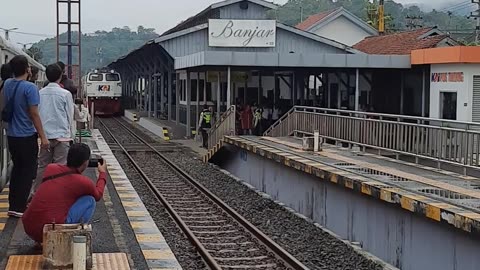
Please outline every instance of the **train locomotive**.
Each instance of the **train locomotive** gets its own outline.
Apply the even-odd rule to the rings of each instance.
[[[90,72],[82,79],[83,81],[84,93],[87,100],[90,111],[94,110],[94,115],[101,116],[111,116],[120,115],[122,111],[121,101],[122,97],[122,83],[120,74],[112,70],[101,69]]]

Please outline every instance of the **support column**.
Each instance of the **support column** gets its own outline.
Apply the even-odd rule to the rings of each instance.
[[[262,102],[263,93],[262,82],[262,77],[260,69],[258,72],[258,105],[260,106]]]
[[[195,121],[195,127],[197,131],[199,128],[198,123],[199,125],[198,120],[200,120],[196,117],[199,117],[200,113],[199,111],[200,101],[199,95],[200,91],[200,74],[201,73],[197,72],[197,81],[196,98],[196,112],[195,116],[196,116],[194,120],[192,121]]]
[[[154,104],[153,108],[154,112],[154,118],[157,118],[158,116],[158,90],[159,92],[158,83],[158,74],[154,76]]]
[[[277,91],[279,91],[280,85],[277,74],[274,74],[274,84],[273,97],[274,95],[273,100],[274,106],[278,105],[277,104],[276,95]]]
[[[165,72],[162,72],[161,77],[161,81],[160,88],[161,86],[160,93],[160,110],[162,114],[165,110],[165,104],[164,106],[165,100]]]
[[[294,72],[292,77],[292,81],[291,86],[292,84],[292,93],[293,91],[292,100],[293,104],[291,105],[295,106],[297,101],[297,93],[298,89],[297,84],[296,72]]]
[[[231,104],[231,67],[228,67],[227,74],[227,89],[226,106],[226,110],[228,110]]]
[[[360,74],[358,67],[356,70],[356,77],[355,94],[355,111],[359,111],[360,110],[360,106],[359,102],[360,96],[359,82]]]
[[[421,109],[422,117],[426,117],[426,81],[426,73],[425,68],[427,67],[423,67],[422,74],[422,100]]]
[[[179,102],[180,96],[180,83],[181,85],[180,79],[180,75],[177,71],[176,73],[176,113],[176,123],[178,126],[179,122],[179,106],[180,100]]]
[[[332,108],[331,103],[332,102],[331,97],[331,87],[329,82],[328,79],[330,75],[330,73],[326,73],[327,79],[327,84],[328,100],[327,105],[330,110]]]
[[[170,122],[172,119],[172,102],[173,84],[173,75],[172,71],[168,71],[168,82],[167,91],[168,91],[167,95],[167,99],[168,119]]]
[[[220,118],[220,114],[221,102],[220,93],[221,95],[221,72],[218,72],[217,90],[217,122]]]
[[[403,115],[404,113],[404,73],[405,72],[401,71],[401,77],[400,94],[400,114]]]
[[[187,108],[186,127],[186,136],[188,139],[191,135],[191,80],[190,71],[187,70],[186,85],[186,92]]]
[[[207,85],[208,77],[207,72],[204,72],[204,90],[203,88],[204,96],[204,104],[207,104]]]

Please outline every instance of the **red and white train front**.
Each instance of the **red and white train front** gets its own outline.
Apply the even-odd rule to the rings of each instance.
[[[108,71],[97,70],[88,73],[84,78],[84,82],[83,83],[86,96],[88,100],[88,106],[91,112],[93,110],[95,115],[104,115],[106,116],[117,115],[121,113],[122,84],[120,74],[113,71]]]

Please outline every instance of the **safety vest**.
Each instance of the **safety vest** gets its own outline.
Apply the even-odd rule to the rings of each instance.
[[[210,111],[203,111],[203,120],[205,123],[206,124],[210,124],[211,122],[212,115]]]

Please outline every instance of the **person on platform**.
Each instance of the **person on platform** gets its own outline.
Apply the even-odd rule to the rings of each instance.
[[[204,105],[203,111],[201,112],[199,122],[199,126],[201,130],[202,136],[202,142],[203,140],[202,146],[203,148],[208,149],[208,132],[211,128],[212,118],[212,113],[211,109],[209,109],[207,105]]]
[[[3,90],[5,82],[9,79],[13,77],[13,72],[11,69],[10,65],[7,63],[8,64],[3,64],[0,68],[0,81],[1,79],[0,88],[0,92]],[[2,107],[3,109],[3,106]]]
[[[241,112],[241,126],[243,133],[243,135],[251,135],[252,133],[253,115],[251,107],[249,104],[246,104]]]
[[[41,182],[43,176],[43,172],[49,163],[55,163],[65,165],[67,162],[67,156],[70,144],[73,140],[74,136],[72,128],[74,124],[74,107],[72,95],[69,91],[61,88],[59,84],[62,78],[62,68],[56,64],[51,64],[46,69],[46,75],[50,83],[40,91],[40,103],[39,107],[40,115],[46,135],[49,141],[49,148],[39,150],[37,177],[33,186],[32,195],[36,192]]]
[[[35,177],[37,169],[38,141],[38,137],[40,137],[42,148],[48,148],[49,142],[44,132],[38,108],[40,101],[38,88],[34,84],[27,81],[31,73],[28,59],[22,55],[13,57],[9,64],[15,77],[7,80],[4,85],[3,93],[5,102],[5,106],[2,111],[2,120],[8,124],[7,131],[8,147],[12,159],[13,165],[10,184],[8,217],[22,217],[27,205],[27,201],[32,185],[32,181]]]
[[[44,225],[53,223],[60,224],[88,224],[91,220],[95,211],[96,206],[96,202],[102,199],[107,180],[107,166],[105,160],[102,164],[98,163],[98,179],[95,185],[90,178],[82,175],[88,166],[91,154],[88,145],[84,144],[75,144],[70,147],[67,159],[67,165],[55,164],[48,165],[43,176],[43,182],[39,187],[22,219],[25,232],[31,238],[38,243],[42,243]]]
[[[39,72],[39,68],[35,66],[31,66],[31,74],[28,79],[29,82],[36,84],[37,80],[38,80]]]

